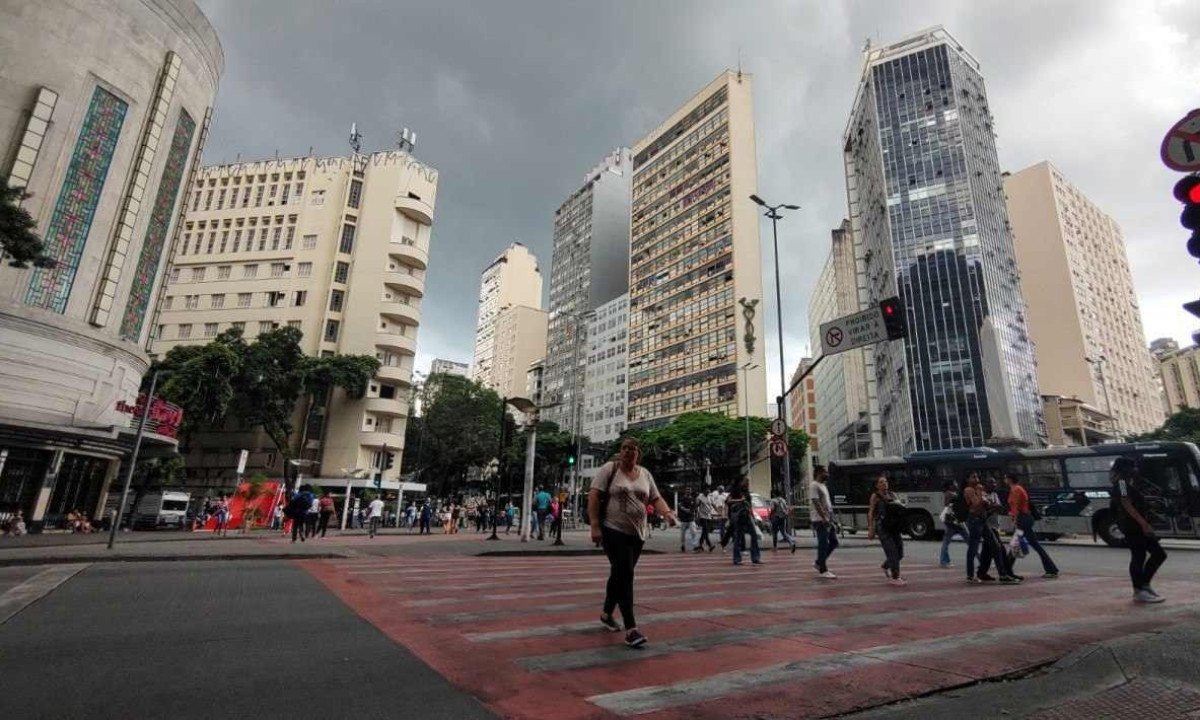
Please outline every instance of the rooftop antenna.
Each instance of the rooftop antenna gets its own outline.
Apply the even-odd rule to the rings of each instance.
[[[737,54],[737,64],[738,70],[737,74],[739,82],[742,80],[742,49],[739,44]]]
[[[399,150],[404,151],[411,152],[415,149],[416,137],[416,133],[405,127],[402,131],[396,134],[396,142]]]
[[[350,130],[349,141],[350,146],[356,155],[361,149],[361,140],[363,136],[357,132],[357,128],[356,123],[352,122]]]

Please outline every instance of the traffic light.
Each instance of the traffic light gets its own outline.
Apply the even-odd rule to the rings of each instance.
[[[879,306],[883,319],[886,334],[889,340],[901,339],[907,337],[907,332],[902,303],[898,297],[891,297],[880,301]]]
[[[1174,187],[1174,197],[1185,205],[1180,217],[1181,225],[1192,232],[1186,246],[1189,254],[1200,260],[1200,175],[1190,175],[1181,179]]]
[[[567,459],[567,464],[572,467],[575,463],[576,459],[574,455],[575,454],[570,454]]]
[[[392,469],[394,465],[395,453],[391,452],[384,453],[383,465],[383,469],[386,470]]]

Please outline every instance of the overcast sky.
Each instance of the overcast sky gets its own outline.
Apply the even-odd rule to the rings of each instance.
[[[1200,323],[1179,307],[1200,295],[1200,267],[1188,256],[1171,187],[1178,176],[1157,159],[1162,135],[1175,120],[1200,104],[1200,1],[1013,1],[1009,0],[740,2],[697,0],[588,1],[198,0],[221,37],[227,62],[204,160],[208,164],[306,154],[346,154],[349,124],[357,122],[367,150],[393,148],[393,133],[406,126],[419,132],[415,155],[441,172],[417,367],[424,369],[434,356],[470,362],[479,273],[509,243],[518,239],[536,252],[549,285],[553,212],[610,149],[633,143],[728,66],[754,74],[759,193],[769,201],[803,205],[780,225],[786,359],[789,371],[808,349],[807,300],[829,248],[829,232],[847,214],[840,140],[861,70],[861,50],[868,37],[885,44],[932,25],[943,24],[981,62],[997,127],[1001,166],[1014,172],[1047,158],[1124,228],[1148,339],[1170,335],[1183,342]],[[771,281],[770,227],[762,227],[764,280]],[[772,314],[769,368],[778,364]],[[773,309],[773,285],[764,282],[765,302]]]

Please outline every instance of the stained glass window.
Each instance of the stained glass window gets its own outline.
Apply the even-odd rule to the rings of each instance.
[[[196,124],[187,112],[181,110],[159,185],[139,259],[129,298],[122,323],[121,334],[125,339],[136,342],[140,334],[153,288],[155,278],[172,218],[177,196],[187,165],[192,138]]]
[[[33,271],[25,300],[26,304],[64,313],[107,175],[118,141],[128,107],[127,103],[101,87],[96,87],[86,114],[52,215],[44,236],[45,252],[59,263],[51,269],[38,268]]]

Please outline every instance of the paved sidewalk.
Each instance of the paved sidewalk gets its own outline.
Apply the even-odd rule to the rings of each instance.
[[[1200,623],[1188,622],[1168,628],[1126,636],[1084,647],[1049,667],[1019,679],[996,678],[978,684],[847,716],[859,720],[898,720],[905,717],[926,720],[960,720],[964,718],[1028,718],[1032,720],[1121,720],[1137,717],[1159,720],[1186,720],[1200,716],[1200,656],[1195,649],[1200,643]]]

